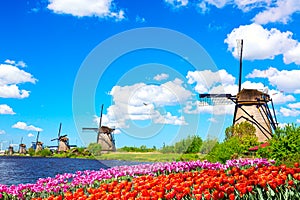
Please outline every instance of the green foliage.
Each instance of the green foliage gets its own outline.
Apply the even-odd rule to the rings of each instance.
[[[152,152],[156,151],[156,147],[154,145],[153,148],[147,148],[147,146],[143,145],[139,146],[141,147],[131,147],[125,146],[123,147],[118,149],[118,151],[123,152]]]
[[[237,136],[238,138],[242,138],[244,137],[249,138],[253,137],[256,138],[255,132],[256,130],[254,126],[248,122],[246,121],[239,123],[234,125],[234,126],[227,127],[225,131],[225,140],[227,140],[231,138],[232,137]]]
[[[200,150],[200,153],[204,154],[208,154],[213,148],[216,144],[217,144],[218,140],[217,138],[206,138],[208,139],[204,140],[202,146]]]
[[[34,156],[35,154],[35,150],[33,148],[29,148],[28,150],[28,154],[31,156]]]
[[[167,146],[164,145],[160,151],[160,152],[165,153],[199,153],[203,142],[201,138],[198,136],[188,136],[188,137],[177,142],[173,145]]]
[[[198,160],[199,158],[200,157],[196,154],[192,153],[193,154],[182,154],[179,159],[178,162],[179,160],[182,161],[187,161]]]
[[[227,160],[232,159],[236,157],[236,155],[240,155],[244,150],[241,146],[241,145],[240,141],[238,137],[231,137],[231,138],[227,140],[222,143],[218,143],[218,141],[215,145],[205,158],[206,159],[211,162],[218,162],[225,163]]]
[[[51,153],[50,149],[46,148],[44,149],[43,149],[40,151],[36,152],[36,155],[39,156],[43,157],[47,157],[52,155],[52,151]]]
[[[288,125],[283,128],[278,128],[275,132],[273,138],[269,140],[269,146],[262,149],[259,149],[257,153],[260,157],[265,157],[273,159],[279,164],[282,163],[288,163],[299,162],[300,158],[300,127],[293,124],[292,125]]]
[[[199,153],[203,143],[202,139],[198,136],[195,136],[191,137],[192,142],[191,143],[188,147],[186,151],[184,152],[188,154],[191,153]]]
[[[95,156],[97,156],[101,155],[102,146],[100,144],[96,143],[90,143],[88,147],[87,146],[87,150]]]

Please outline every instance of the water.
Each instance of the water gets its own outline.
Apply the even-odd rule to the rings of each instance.
[[[23,183],[34,183],[40,178],[53,177],[57,174],[70,173],[75,173],[76,171],[93,170],[106,169],[110,167],[124,165],[129,165],[140,164],[140,162],[121,161],[113,160],[100,160],[102,161],[87,159],[82,159],[60,158],[46,158],[30,157],[4,156],[0,156],[0,184],[10,185],[14,184],[15,185]]]

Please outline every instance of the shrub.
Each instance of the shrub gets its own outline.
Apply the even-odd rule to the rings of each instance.
[[[295,162],[299,162],[300,158],[300,127],[293,124],[289,124],[283,128],[280,128],[276,129],[275,133],[272,139],[269,140],[269,146],[264,148],[260,148],[257,152],[257,156],[269,158],[276,160],[278,164],[282,163],[286,163],[286,164]]]
[[[46,148],[44,149],[43,149],[40,151],[36,152],[36,155],[43,157],[47,157],[52,155],[52,151],[51,153],[50,149]]]
[[[88,147],[87,146],[87,150],[95,156],[97,156],[101,155],[102,146],[100,144],[96,143],[90,143]]]

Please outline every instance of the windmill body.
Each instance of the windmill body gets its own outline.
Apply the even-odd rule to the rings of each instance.
[[[14,149],[12,145],[11,144],[8,148],[8,155],[13,155],[14,151]]]
[[[52,141],[58,140],[56,141],[58,141],[57,152],[65,152],[69,150],[70,148],[69,144],[69,140],[67,136],[68,135],[65,135],[61,136],[61,133],[62,123],[60,123],[58,134],[58,137],[51,140]]]
[[[226,94],[200,94],[200,106],[219,105],[226,105],[229,103],[234,103],[235,107],[233,121],[233,125],[246,121],[253,125],[256,129],[255,133],[257,137],[259,142],[264,142],[267,140],[272,138],[272,132],[276,129],[278,125],[274,108],[272,100],[266,91],[260,91],[256,89],[246,89],[248,88],[241,89],[242,71],[242,60],[243,40],[241,40],[239,46],[240,44],[240,68],[239,75],[238,92],[236,95]],[[271,104],[271,108],[270,110],[269,104]]]
[[[24,144],[20,144],[19,147],[19,154],[26,154],[27,153],[26,149],[26,145]]]
[[[272,130],[274,123],[272,115],[270,110],[268,104],[271,100],[269,94],[259,91],[255,89],[243,89],[236,95],[236,107],[233,121],[233,125],[246,121],[253,125],[256,129],[255,133],[257,137],[259,142],[264,142],[267,140],[272,138]]]
[[[100,118],[99,123],[99,127],[97,128],[84,128],[81,130],[86,131],[95,131],[97,134],[97,143],[101,145],[103,153],[111,151],[116,151],[115,142],[113,134],[114,128],[106,127],[108,126],[103,126],[101,125],[103,108],[103,104],[102,103]]]
[[[22,143],[23,139],[22,137],[21,140],[21,141],[19,145],[19,154],[26,154],[27,153],[26,146],[26,145]]]

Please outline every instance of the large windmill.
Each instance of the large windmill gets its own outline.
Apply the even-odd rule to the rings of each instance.
[[[103,107],[104,105],[102,104],[101,108],[101,112],[100,117],[99,124],[98,128],[82,128],[83,131],[95,131],[97,134],[97,143],[101,145],[103,153],[104,152],[110,151],[114,151],[116,150],[115,146],[115,142],[113,134],[114,128],[111,128],[106,126],[102,126],[102,119]]]
[[[252,124],[256,129],[255,133],[258,138],[258,142],[264,142],[272,137],[272,132],[276,129],[278,125],[274,108],[272,99],[269,94],[265,91],[260,91],[256,89],[247,89],[245,88],[241,89],[242,75],[242,60],[243,44],[243,40],[238,40],[240,46],[239,51],[240,60],[239,71],[238,93],[236,95],[228,94],[200,94],[200,106],[217,105],[222,105],[230,103],[234,103],[235,107],[233,121],[233,125],[246,121]],[[271,109],[269,106],[270,103]]]
[[[35,145],[35,152],[41,151],[43,148],[43,142],[39,141],[39,136],[40,132],[38,131]]]
[[[27,153],[26,149],[26,145],[24,144],[23,143],[23,138],[22,136],[21,141],[19,145],[19,154],[26,154]]]
[[[52,139],[51,141],[53,141],[57,140],[58,142],[57,151],[60,152],[64,152],[70,149],[69,142],[69,140],[66,134],[65,135],[61,135],[61,133],[62,123],[60,123],[59,127],[58,134],[57,138]]]

